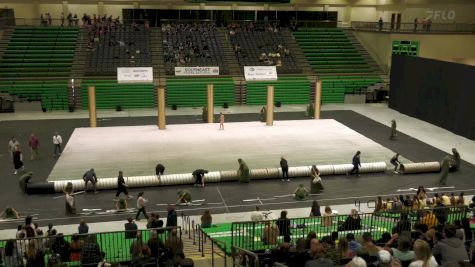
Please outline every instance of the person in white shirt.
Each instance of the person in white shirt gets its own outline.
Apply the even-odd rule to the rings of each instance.
[[[256,206],[256,210],[255,211],[251,213],[251,221],[262,221],[264,220],[263,215],[260,210],[259,206]]]
[[[56,131],[53,137],[54,151],[54,156],[61,155],[62,149],[61,151],[62,138]]]
[[[149,217],[148,216],[145,209],[145,204],[149,201],[143,197],[144,192],[140,192],[138,195],[137,202],[137,208],[138,210],[136,215],[135,220],[139,220],[139,217],[140,213],[143,213],[144,217],[148,220]]]
[[[411,267],[436,267],[439,265],[438,264],[433,255],[429,245],[426,241],[422,240],[416,240],[414,243],[413,247],[415,254],[415,260],[408,266]]]
[[[10,155],[13,159],[13,152],[15,152],[17,147],[20,147],[20,143],[19,142],[15,137],[11,137],[11,139],[9,141],[8,146]]]

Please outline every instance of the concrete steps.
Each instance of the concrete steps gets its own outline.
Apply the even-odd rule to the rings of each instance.
[[[315,73],[307,58],[295,39],[294,35],[292,33],[289,29],[283,29],[282,28],[281,33],[286,39],[288,48],[289,48],[291,54],[297,61],[299,66],[301,66],[304,75],[306,75],[310,76],[315,75]]]

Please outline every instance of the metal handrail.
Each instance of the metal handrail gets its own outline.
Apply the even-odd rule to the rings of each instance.
[[[408,32],[420,34],[431,33],[475,33],[475,24],[471,23],[429,23],[425,22],[409,23],[398,23],[384,22],[381,24],[376,22],[351,21],[351,29],[358,31],[368,31],[383,32],[404,33]]]
[[[237,256],[241,257],[242,256],[246,257],[246,256],[251,258],[253,263],[254,264],[250,266],[259,266],[259,258],[257,254],[249,250],[247,250],[243,248],[235,246],[233,246],[231,247],[233,262],[233,266],[242,266],[240,265],[236,265],[236,258]]]

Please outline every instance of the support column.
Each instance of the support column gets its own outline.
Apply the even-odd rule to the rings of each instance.
[[[322,86],[322,82],[321,80],[317,80],[315,88],[315,103],[314,105],[315,109],[314,113],[314,117],[316,120],[320,119],[321,104]]]
[[[208,123],[213,123],[214,121],[214,85],[212,84],[208,84],[207,89],[207,101],[208,99],[207,107],[207,119]]]
[[[67,25],[67,17],[69,13],[69,8],[68,4],[69,5],[68,1],[62,1],[62,10],[65,20],[65,25]]]
[[[96,99],[95,86],[89,86],[88,89],[88,97],[89,109],[90,127],[97,127],[97,123],[96,104]]]
[[[97,16],[100,17],[104,14],[104,2],[100,1],[97,4]],[[78,16],[80,16],[79,14]],[[80,17],[79,18],[80,20]]]
[[[166,128],[166,116],[165,97],[165,90],[163,86],[159,86],[157,90],[157,96],[158,116],[158,126],[159,130],[165,130]]]
[[[273,125],[274,105],[274,87],[272,86],[267,86],[267,108],[266,113],[267,111],[266,118],[266,124],[267,126],[271,126]]]

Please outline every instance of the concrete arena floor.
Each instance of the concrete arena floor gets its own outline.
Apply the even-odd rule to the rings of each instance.
[[[185,207],[178,207],[177,210],[190,214],[200,214],[205,209],[210,209],[212,213],[251,211],[259,201],[246,202],[242,200],[259,198],[266,209],[287,209],[299,207],[310,207],[312,199],[319,200],[321,206],[348,203],[360,200],[363,206],[369,200],[373,200],[376,195],[398,194],[397,189],[416,187],[420,184],[431,186],[437,183],[438,174],[430,174],[399,176],[381,173],[364,175],[360,178],[341,176],[325,177],[325,191],[306,202],[296,202],[290,197],[283,197],[275,199],[265,199],[278,195],[291,194],[299,183],[308,184],[308,179],[302,178],[283,183],[278,180],[256,181],[247,185],[232,183],[211,184],[203,188],[186,187],[191,191],[194,199],[206,199],[206,202],[219,204]],[[33,195],[29,196],[21,194],[17,182],[18,176],[11,174],[11,164],[7,154],[2,154],[0,164],[0,176],[3,180],[0,189],[0,206],[12,205],[23,214],[37,214],[39,225],[45,225],[52,220],[57,224],[78,223],[79,217],[65,218],[64,213],[64,199],[53,199],[54,195]],[[332,111],[323,113],[323,118],[333,118],[387,148],[396,151],[411,161],[430,161],[442,159],[445,153],[406,135],[400,133],[396,141],[387,140],[389,128],[383,125],[351,111]],[[25,161],[27,169],[35,171],[34,181],[44,181],[54,165],[55,161],[48,153],[50,149],[49,142],[51,132],[57,129],[62,133],[64,140],[68,139],[74,128],[86,126],[87,120],[56,120],[46,121],[1,122],[0,138],[7,141],[10,135],[21,136],[20,140],[25,148],[26,135],[33,131],[38,134],[42,143],[42,159],[33,162]],[[134,195],[143,190],[150,201],[148,211],[158,211],[161,216],[165,216],[166,203],[176,201],[176,192],[185,187],[179,186],[157,188],[132,189],[130,193]],[[462,170],[449,176],[448,185],[456,188],[447,191],[467,190],[467,195],[475,190],[475,167],[463,161]],[[103,191],[96,195],[84,194],[77,196],[77,209],[88,208],[112,209],[115,190]],[[154,117],[116,119],[102,122],[102,125],[112,126],[117,125],[140,125],[153,123]],[[84,215],[88,222],[119,220],[128,216],[123,214],[117,215]],[[254,121],[256,114],[242,114],[237,116],[227,115],[227,121]],[[170,118],[169,123],[197,122],[193,116]],[[287,113],[276,119],[305,119],[304,113]],[[0,222],[1,229],[16,227],[19,222]],[[132,200],[129,205],[133,207],[136,201]]]

